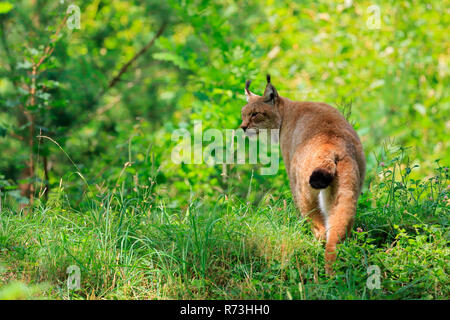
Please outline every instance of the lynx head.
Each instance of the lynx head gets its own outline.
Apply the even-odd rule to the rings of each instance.
[[[281,121],[278,108],[280,102],[280,98],[275,88],[270,81],[270,75],[267,75],[267,84],[263,96],[259,96],[249,91],[250,80],[247,80],[245,88],[245,92],[247,100],[247,104],[241,109],[242,123],[240,126],[243,130],[254,129],[249,131],[258,133],[260,129],[280,129]]]

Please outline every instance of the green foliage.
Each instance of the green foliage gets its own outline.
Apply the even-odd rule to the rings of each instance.
[[[29,287],[25,284],[21,282],[13,282],[2,288],[0,290],[0,300],[16,300],[33,299],[36,294],[40,291],[39,288],[31,288]]]
[[[56,298],[138,298],[403,299],[448,299],[448,196],[449,190],[448,79],[448,18],[444,1],[379,1],[381,29],[368,28],[370,1],[354,1],[350,6],[341,1],[156,1],[76,1],[81,13],[81,29],[69,29],[65,21],[67,1],[14,1],[0,1],[0,239],[0,257],[8,271],[0,274],[0,298],[28,298],[34,295]],[[360,134],[368,161],[366,184],[359,202],[354,235],[341,246],[334,279],[323,274],[323,249],[293,206],[283,163],[275,176],[263,176],[255,165],[174,164],[171,160],[173,130],[183,128],[194,134],[194,120],[202,120],[203,130],[239,127],[245,80],[253,79],[252,90],[260,95],[267,72],[281,95],[296,100],[324,101],[338,108]],[[74,263],[82,269],[82,290],[70,292],[66,286],[66,268]],[[366,288],[367,267],[374,264],[382,269],[382,289],[372,291]],[[44,281],[51,289],[30,289]]]
[[[19,279],[25,276],[51,284],[50,288],[39,296],[56,298],[159,299],[165,298],[268,299],[447,299],[449,294],[448,277],[448,233],[449,191],[447,186],[450,181],[447,168],[438,167],[434,178],[418,180],[416,194],[424,194],[430,190],[440,190],[430,202],[422,203],[412,196],[397,196],[389,202],[383,195],[407,191],[392,190],[394,184],[389,175],[379,175],[374,203],[390,203],[389,207],[376,204],[372,213],[367,204],[368,196],[363,196],[358,209],[360,213],[355,224],[356,231],[340,246],[333,278],[324,273],[323,247],[312,235],[308,223],[302,219],[286,192],[275,196],[268,192],[256,205],[241,200],[236,195],[219,197],[215,202],[193,197],[186,207],[170,207],[170,197],[159,193],[155,183],[139,184],[134,171],[123,170],[114,177],[118,182],[112,191],[97,185],[97,192],[87,193],[78,209],[72,209],[65,190],[54,190],[46,206],[39,206],[29,215],[4,210],[0,222],[0,250],[8,267]],[[81,271],[81,290],[73,291],[67,289],[66,270],[69,265],[78,265]],[[381,288],[372,290],[367,288],[367,267],[375,264],[381,269]],[[399,215],[398,211],[403,209],[412,213]],[[405,170],[400,180],[408,178]],[[133,190],[127,190],[126,185],[134,185]]]

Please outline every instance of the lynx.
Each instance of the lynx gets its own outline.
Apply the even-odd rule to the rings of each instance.
[[[250,81],[246,81],[245,90],[247,104],[241,109],[242,123],[240,127],[247,132],[251,131],[257,133],[261,129],[279,129],[280,148],[287,172],[294,201],[304,217],[310,220],[315,238],[325,242],[325,264],[327,273],[332,273],[332,265],[336,258],[336,247],[351,231],[356,211],[357,202],[364,180],[366,163],[362,144],[356,132],[339,111],[327,104],[318,102],[303,102],[293,101],[279,95],[276,89],[271,83],[270,75],[267,75],[267,83],[263,96],[259,96],[249,91]]]

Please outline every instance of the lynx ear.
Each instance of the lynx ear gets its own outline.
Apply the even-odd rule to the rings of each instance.
[[[249,90],[249,87],[251,83],[251,80],[247,80],[245,86],[245,93],[247,102],[249,101],[250,97],[252,97],[257,96]]]
[[[278,93],[276,89],[271,83],[271,79],[269,73],[266,78],[267,80],[267,84],[264,93],[264,102],[269,103],[267,104],[275,105],[279,98],[279,97]]]

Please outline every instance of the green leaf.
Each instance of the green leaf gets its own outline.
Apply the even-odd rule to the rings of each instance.
[[[7,130],[6,128],[0,125],[0,137],[4,137],[6,136]]]
[[[11,3],[7,2],[0,2],[0,14],[5,14],[12,10],[13,9],[13,5]]]
[[[26,60],[22,61],[24,62],[18,62],[17,67],[17,69],[30,69],[32,67],[32,63],[30,61]]]
[[[186,63],[182,58],[182,57],[176,55],[172,53],[167,52],[165,53],[157,53],[153,54],[153,58],[157,60],[165,61],[169,61],[173,63],[177,66],[182,69],[186,69],[188,67]]]

